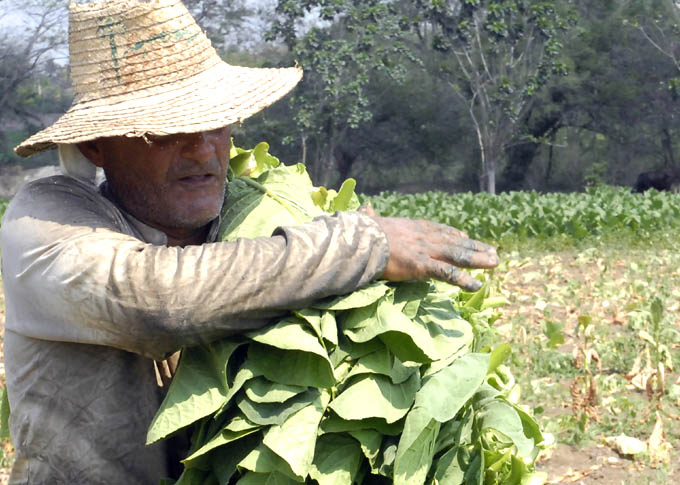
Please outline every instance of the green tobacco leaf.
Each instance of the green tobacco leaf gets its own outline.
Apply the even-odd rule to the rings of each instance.
[[[482,310],[482,305],[487,294],[488,290],[488,284],[486,281],[481,288],[470,297],[464,306],[476,310]]]
[[[237,441],[244,437],[257,432],[262,427],[258,426],[254,426],[246,430],[236,431],[228,431],[226,430],[222,431],[181,462],[188,468],[190,468],[193,461],[218,447]]]
[[[353,359],[357,360],[371,353],[379,350],[385,348],[385,344],[378,339],[376,339],[363,343],[357,343],[350,340],[345,336],[341,334],[339,340],[339,349],[345,354]]]
[[[280,473],[275,472],[265,473],[247,472],[237,483],[237,485],[297,485],[299,482]]]
[[[256,369],[260,370],[264,376],[273,381],[283,384],[320,387],[331,387],[335,382],[333,375],[333,368],[327,353],[317,337],[309,329],[306,323],[294,317],[283,319],[278,324],[247,334],[253,340],[267,346],[251,344],[249,351],[249,358]]]
[[[346,420],[338,416],[334,413],[330,413],[321,423],[321,433],[338,433],[359,431],[366,430],[374,430],[386,436],[396,436],[400,434],[403,429],[403,424],[402,419],[393,423],[387,423],[384,419],[378,418],[368,418],[360,420]]]
[[[333,312],[313,309],[306,309],[295,311],[294,314],[308,323],[314,331],[319,339],[323,339],[334,345],[338,345],[338,333],[337,326]]]
[[[428,411],[433,418],[440,422],[445,422],[453,419],[466,402],[473,396],[484,381],[488,371],[490,358],[489,354],[467,354],[457,359],[449,366],[428,378],[416,395],[416,405]]]
[[[329,212],[355,210],[359,207],[359,203],[354,191],[356,186],[356,181],[350,177],[344,181],[336,196],[330,202]]]
[[[330,397],[329,393],[323,391],[312,404],[290,415],[281,425],[271,427],[265,435],[263,442],[266,446],[288,462],[292,471],[303,480],[308,475],[313,458],[319,425],[329,401]]]
[[[275,425],[282,424],[290,415],[314,402],[318,398],[319,390],[315,389],[309,389],[309,390],[297,395],[285,402],[281,403],[254,403],[242,394],[238,395],[236,401],[239,408],[250,421],[256,424],[263,425]]]
[[[396,435],[395,437],[388,437],[383,441],[378,461],[379,469],[379,474],[392,479],[394,470],[394,464],[397,452],[399,439]]]
[[[533,440],[534,444],[538,444],[543,442],[544,438],[539,426],[535,419],[528,414],[519,407],[513,404],[513,407],[519,416],[521,420],[523,429],[523,434],[527,437]],[[539,452],[538,448],[535,448],[534,452],[537,453]]]
[[[247,470],[262,475],[274,473],[280,474],[284,477],[296,481],[300,481],[290,468],[287,462],[263,444],[260,444],[238,463],[237,468],[241,470]],[[258,477],[260,478],[267,479],[267,477]]]
[[[391,288],[384,283],[379,281],[371,284],[348,295],[340,296],[318,301],[311,304],[311,308],[330,310],[347,310],[365,307],[374,303],[384,296]]]
[[[484,468],[485,470],[484,456],[481,450],[481,446],[477,446],[476,450],[480,450],[473,456],[465,473],[464,482],[467,485],[482,485],[484,482]]]
[[[420,385],[419,375],[415,373],[405,383],[394,385],[389,378],[378,374],[372,374],[361,376],[332,401],[329,407],[345,420],[360,420],[368,418],[383,418],[388,423],[392,423],[402,418],[414,402],[415,394]],[[362,403],[359,407],[356,403]]]
[[[258,177],[263,173],[268,170],[278,167],[281,164],[278,158],[268,153],[269,148],[269,144],[265,142],[259,142],[252,151],[254,157],[257,165],[255,170],[251,171],[249,176],[254,177]]]
[[[375,430],[365,429],[367,430],[359,430],[351,431],[347,433],[360,443],[361,449],[364,455],[369,461],[370,466],[373,473],[377,473],[378,470],[376,465],[382,442],[383,434]]]
[[[492,353],[491,353],[489,366],[488,373],[492,373],[512,354],[512,350],[511,346],[507,343],[502,343],[494,349]]]
[[[407,367],[391,354],[387,348],[383,348],[359,359],[357,363],[352,368],[346,379],[361,374],[369,373],[374,374],[380,374],[388,376],[394,384],[399,384],[407,380],[412,374],[418,370],[417,367]]]
[[[453,447],[441,456],[435,464],[434,478],[439,484],[456,485],[460,485],[464,483],[465,472],[461,465],[461,460],[459,460],[459,447]]]
[[[309,386],[319,388],[326,388],[331,387],[335,384],[335,380],[332,365],[327,356],[325,358],[315,353],[290,350],[287,351],[264,345],[250,344],[248,356],[254,368],[268,379],[275,382],[288,385]]]
[[[548,345],[553,348],[555,348],[563,344],[564,344],[565,340],[563,332],[564,324],[547,320],[545,322],[543,331],[548,339]]]
[[[226,369],[229,358],[238,347],[244,345],[242,341],[229,340],[225,339],[206,346],[188,348],[183,350],[180,364],[166,396],[151,424],[147,434],[147,444],[151,444],[192,423],[216,411],[225,403],[229,389],[227,384]]]
[[[220,484],[226,484],[237,471],[237,465],[242,460],[260,444],[262,440],[261,433],[255,433],[246,436],[241,439],[219,447],[213,450],[210,455],[210,463],[214,474]]]
[[[310,477],[317,481],[320,485],[345,485],[354,483],[362,458],[362,452],[359,443],[354,439],[348,436],[340,434],[326,434],[319,437],[316,448],[312,466],[310,470]]]
[[[394,302],[408,318],[414,318],[417,314],[421,302],[427,295],[431,287],[430,281],[407,281],[399,284],[395,289]]]
[[[230,421],[225,425],[223,429],[228,431],[237,432],[249,430],[253,428],[258,428],[260,425],[250,422],[243,414],[239,413],[232,417]]]
[[[234,147],[232,140],[232,147],[230,151],[230,160],[229,164],[232,171],[236,176],[242,176],[257,177],[265,171],[276,167],[280,165],[280,161],[275,157],[268,153],[269,145],[265,142],[259,143],[254,149],[248,150]]]
[[[312,328],[315,334],[319,339],[323,338],[321,326],[321,311],[313,309],[303,309],[294,311],[293,314],[300,319],[299,321],[300,323],[305,322]]]
[[[234,241],[240,237],[251,238],[270,236],[277,227],[289,225],[297,225],[310,221],[313,217],[323,214],[322,210],[315,205],[311,197],[300,197],[301,193],[308,194],[312,186],[311,181],[303,166],[299,165],[287,166],[282,165],[264,173],[256,179],[244,177],[236,178],[229,184],[221,216],[221,225],[218,233],[220,240]]]
[[[202,485],[205,483],[212,485],[215,482],[210,480],[210,476],[209,472],[203,470],[195,469],[186,469],[174,485]]]
[[[256,160],[252,155],[252,151],[249,150],[238,154],[230,159],[229,165],[235,176],[239,176],[248,175],[256,166]]]
[[[655,297],[650,306],[651,319],[653,324],[657,326],[661,324],[663,320],[664,310],[664,306],[660,298]]]
[[[487,403],[480,409],[478,418],[480,421],[482,430],[494,429],[512,441],[516,447],[520,456],[530,458],[534,449],[534,440],[525,435],[522,420],[513,406],[499,399],[497,399]]]
[[[326,188],[321,186],[322,187],[312,187],[310,195],[314,203],[314,204],[325,211],[329,208],[330,204],[329,200],[329,192]]]
[[[247,360],[235,375],[234,380],[225,399],[225,402],[220,410],[216,413],[215,418],[220,417],[222,413],[227,412],[230,408],[229,404],[231,400],[241,389],[246,382],[253,378],[261,376],[261,373],[253,371],[251,363]]]
[[[382,299],[378,304],[375,317],[365,319],[368,323],[350,328],[347,321],[343,321],[343,331],[354,342],[366,342],[378,336],[397,357],[403,362],[411,361],[424,363],[444,358],[453,353],[466,343],[471,336],[471,332],[467,333],[453,328],[443,328],[433,321],[421,322],[409,319],[388,299]],[[460,328],[469,329],[469,324],[461,319],[464,325]],[[354,310],[358,312],[363,310]]]
[[[1,395],[0,400],[0,439],[10,439],[9,429],[9,425],[10,407],[6,388],[1,388],[0,391]]]
[[[326,356],[327,352],[319,341],[318,337],[309,331],[307,323],[301,319],[293,317],[289,317],[283,319],[276,324],[258,330],[247,334],[248,337],[257,342],[279,348],[285,350],[298,350],[317,353],[321,356]]]
[[[244,388],[246,395],[251,401],[259,403],[276,403],[285,401],[298,394],[307,390],[307,387],[286,385],[272,382],[262,377],[249,380],[246,384]]]
[[[337,346],[339,342],[338,333],[338,329],[336,320],[333,311],[323,311],[321,314],[321,333],[323,338],[334,345]]]
[[[394,467],[394,485],[403,485],[422,484],[424,483],[434,455],[436,439],[441,424],[433,419],[427,410],[416,406],[407,415],[403,432],[399,441]]]

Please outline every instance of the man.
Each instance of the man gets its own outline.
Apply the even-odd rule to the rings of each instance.
[[[117,0],[70,6],[70,53],[75,99],[73,107],[53,125],[18,145],[16,152],[24,156],[57,146],[65,175],[40,179],[25,186],[8,206],[0,232],[6,304],[5,356],[8,394],[12,411],[10,428],[17,455],[10,483],[151,484],[173,473],[178,444],[144,447],[146,430],[166,391],[157,384],[157,376],[170,377],[173,365],[165,360],[179,349],[263,326],[287,309],[305,307],[311,300],[352,291],[379,277],[394,281],[435,277],[475,290],[480,284],[456,267],[494,267],[498,261],[494,250],[452,229],[429,222],[384,218],[357,212],[319,218],[308,225],[278,229],[272,237],[226,243],[214,242],[224,193],[232,124],[256,112],[288,92],[302,76],[298,69],[255,69],[230,66],[221,61],[182,4],[176,0]],[[95,185],[96,166],[104,170],[106,182]]]

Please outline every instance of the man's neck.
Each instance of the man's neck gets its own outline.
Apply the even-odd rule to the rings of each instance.
[[[205,243],[209,234],[210,224],[187,233],[181,234],[171,234],[166,231],[166,233],[168,240],[168,246],[175,246],[184,247],[190,245],[200,245]]]

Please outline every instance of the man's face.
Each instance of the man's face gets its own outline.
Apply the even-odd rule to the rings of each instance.
[[[223,201],[230,147],[231,127],[227,127],[206,132],[142,138],[118,136],[99,139],[79,145],[84,154],[104,170],[111,189],[121,205],[136,218],[173,236],[180,235],[205,226],[219,214]]]

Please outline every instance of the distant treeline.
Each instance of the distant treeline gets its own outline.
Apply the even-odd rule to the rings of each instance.
[[[335,186],[346,177],[356,177],[359,192],[441,190],[450,192],[488,190],[582,191],[585,187],[601,183],[632,186],[639,172],[652,169],[677,169],[678,97],[679,14],[673,0],[542,1],[510,2],[496,0],[431,2],[326,0],[261,2],[192,0],[186,2],[225,59],[232,63],[256,66],[302,65],[306,76],[294,93],[233,130],[238,145],[249,146],[263,140],[271,143],[271,152],[287,163],[306,162],[317,184]],[[0,27],[0,165],[20,163],[28,166],[57,162],[54,152],[23,161],[13,154],[12,147],[69,108],[72,98],[66,65],[53,54],[64,52],[66,41],[66,1],[27,1],[16,8],[37,20],[18,28]]]

